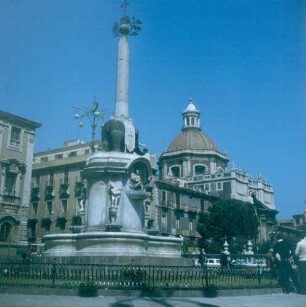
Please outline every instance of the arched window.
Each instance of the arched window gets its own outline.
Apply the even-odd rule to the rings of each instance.
[[[170,168],[172,175],[173,176],[179,178],[180,176],[180,166],[173,166]]]
[[[8,242],[10,239],[11,238],[12,224],[8,222],[3,222],[5,223],[2,223],[0,230],[0,242]]]
[[[206,171],[206,167],[203,165],[195,165],[194,168],[194,174],[195,176],[200,175],[204,175]]]

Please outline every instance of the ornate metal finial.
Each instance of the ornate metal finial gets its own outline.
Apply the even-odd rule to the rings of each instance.
[[[193,97],[191,93],[190,96],[189,103],[193,104]]]
[[[124,35],[128,35],[133,36],[138,35],[138,32],[141,31],[141,21],[132,17],[127,16],[127,7],[130,3],[125,0],[124,0],[121,6],[122,9],[123,7],[123,15],[121,19],[120,20],[120,24],[117,22],[115,22],[112,29],[113,31],[114,36]]]
[[[124,1],[121,6],[122,9],[123,7],[123,17],[126,17],[126,13],[127,7],[129,4],[130,3],[125,0]]]

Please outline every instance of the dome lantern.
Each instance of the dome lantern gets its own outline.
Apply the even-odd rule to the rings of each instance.
[[[182,114],[183,118],[183,125],[182,130],[193,129],[201,130],[200,125],[200,113],[198,109],[195,106],[192,98],[190,98],[189,103],[189,104]]]

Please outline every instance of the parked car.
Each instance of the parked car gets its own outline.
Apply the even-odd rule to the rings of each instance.
[[[220,259],[216,258],[207,258],[207,266],[214,267],[214,266],[217,267],[221,265],[220,263]]]

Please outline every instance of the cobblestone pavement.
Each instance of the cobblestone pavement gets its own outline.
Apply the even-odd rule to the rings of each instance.
[[[43,295],[11,294],[0,294],[0,306],[3,307],[81,307],[109,307],[184,307],[182,306],[193,307],[306,307],[306,296],[292,293],[288,294],[279,293],[279,294],[258,295],[244,296],[236,296],[209,298],[199,297],[170,297],[166,298],[156,297],[123,297],[119,296],[113,297],[102,297],[104,296],[94,297],[63,296]]]

